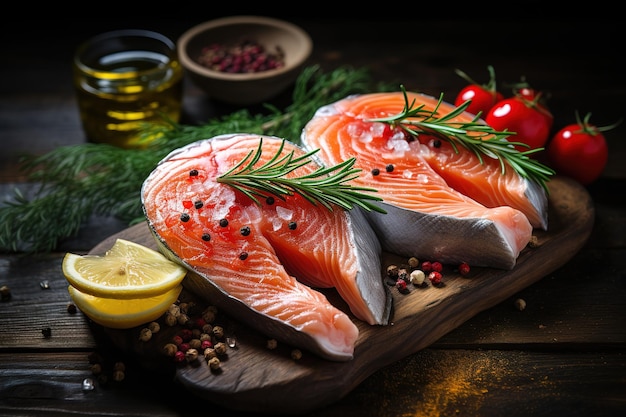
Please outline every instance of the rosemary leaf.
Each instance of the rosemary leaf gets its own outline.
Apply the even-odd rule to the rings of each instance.
[[[416,138],[422,133],[433,135],[450,143],[454,150],[458,153],[458,144],[475,153],[481,164],[484,163],[483,155],[500,161],[501,171],[504,174],[508,165],[522,177],[537,183],[548,193],[547,183],[551,175],[555,175],[555,171],[528,156],[534,153],[543,150],[543,148],[531,149],[524,151],[516,150],[515,145],[528,146],[520,142],[510,141],[506,139],[516,133],[506,131],[500,132],[479,121],[479,116],[475,116],[470,122],[454,122],[450,120],[464,112],[470,103],[466,102],[447,114],[439,115],[438,110],[443,101],[443,94],[440,95],[438,102],[432,110],[425,109],[424,104],[415,106],[415,99],[410,104],[405,87],[401,86],[405,101],[403,109],[400,113],[388,117],[368,119],[372,122],[378,122],[387,123],[404,131]]]
[[[310,173],[295,177],[287,177],[290,173],[307,164],[313,162],[311,158],[318,150],[311,151],[295,158],[293,150],[281,156],[283,152],[286,141],[282,141],[278,149],[272,157],[260,166],[256,166],[262,155],[263,140],[260,139],[257,149],[248,153],[245,157],[226,172],[216,178],[217,182],[229,185],[242,192],[257,204],[261,204],[257,197],[266,198],[273,195],[284,200],[286,196],[298,194],[314,205],[320,204],[332,211],[335,205],[347,210],[351,209],[356,205],[369,211],[374,210],[385,214],[383,209],[369,202],[383,200],[366,192],[375,193],[375,189],[360,187],[354,187],[346,183],[359,176],[361,170],[353,167],[357,159],[352,158],[332,167],[321,166]]]

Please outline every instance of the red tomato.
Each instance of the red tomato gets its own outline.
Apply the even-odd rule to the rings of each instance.
[[[608,146],[602,132],[617,126],[613,125],[599,128],[589,124],[590,113],[581,121],[577,114],[577,122],[564,127],[553,136],[547,148],[547,155],[551,165],[557,173],[570,177],[584,185],[590,184],[600,176],[606,165],[608,158]]]
[[[553,120],[552,114],[543,107],[538,105],[536,101],[527,100],[520,96],[516,96],[499,101],[487,114],[485,118],[485,122],[494,129],[500,131],[508,130],[507,131],[516,133],[510,136],[509,140],[513,142],[520,142],[529,146],[516,145],[515,147],[520,151],[527,151],[531,149],[543,148],[548,140]]]
[[[490,73],[490,81],[486,84],[480,84],[474,81],[463,72],[457,69],[456,73],[470,83],[461,90],[455,98],[454,105],[458,107],[470,100],[470,103],[465,110],[477,116],[480,112],[483,117],[498,101],[503,100],[503,95],[496,90],[495,72],[492,66],[487,66]]]

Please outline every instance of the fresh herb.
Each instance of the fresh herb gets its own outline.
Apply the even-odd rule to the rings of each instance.
[[[502,175],[506,172],[507,163],[521,176],[539,184],[548,192],[547,183],[550,176],[556,174],[552,169],[529,157],[530,154],[543,150],[543,148],[530,149],[526,151],[519,151],[514,146],[518,145],[528,147],[525,143],[510,141],[506,138],[516,133],[507,131],[501,132],[497,131],[479,120],[479,116],[475,116],[470,122],[454,122],[453,119],[465,112],[470,102],[466,102],[449,113],[444,115],[438,115],[438,110],[443,100],[443,94],[441,94],[438,102],[433,110],[426,109],[424,104],[415,107],[415,100],[410,103],[405,88],[401,86],[405,101],[404,107],[401,113],[389,117],[368,119],[371,122],[383,122],[403,130],[416,139],[421,133],[437,137],[450,143],[458,154],[458,144],[475,153],[482,165],[484,156],[496,159],[500,162]]]
[[[390,90],[391,86],[375,85],[366,69],[339,68],[327,73],[314,66],[304,69],[295,83],[292,103],[282,111],[268,104],[266,113],[252,114],[246,109],[238,110],[228,115],[214,118],[201,125],[195,126],[172,123],[168,125],[145,125],[144,137],[158,137],[142,150],[120,149],[109,145],[88,143],[57,148],[41,156],[28,155],[22,158],[21,164],[28,181],[38,186],[32,194],[16,189],[14,197],[0,206],[0,251],[48,252],[56,248],[61,240],[76,235],[92,215],[113,216],[131,224],[144,220],[140,196],[142,184],[157,164],[173,150],[193,142],[228,132],[242,132],[272,135],[298,142],[303,127],[319,107],[341,99],[348,95],[375,91]]]
[[[382,201],[382,199],[362,192],[377,192],[372,188],[352,186],[346,183],[358,177],[361,170],[354,168],[355,158],[351,158],[337,165],[330,167],[320,167],[309,174],[291,178],[287,175],[312,162],[311,156],[320,150],[317,149],[296,157],[293,150],[281,156],[285,143],[284,139],[272,158],[260,166],[256,166],[262,155],[262,138],[256,151],[251,151],[238,163],[225,173],[217,177],[217,182],[227,184],[243,193],[258,204],[261,204],[257,197],[267,199],[270,193],[284,200],[285,196],[298,194],[314,205],[321,204],[329,210],[333,210],[333,204],[347,210],[357,206],[369,211],[373,210],[382,213],[387,212],[369,201]]]

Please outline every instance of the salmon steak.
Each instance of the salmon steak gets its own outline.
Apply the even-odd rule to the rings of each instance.
[[[329,208],[307,200],[298,193],[282,196],[265,195],[255,200],[240,190],[216,179],[230,170],[257,148],[262,151],[256,164],[263,164],[276,155],[304,155],[306,151],[291,142],[274,137],[251,134],[227,134],[199,141],[173,151],[161,161],[144,182],[141,193],[143,209],[149,226],[162,252],[191,271],[182,284],[192,292],[209,300],[219,307],[266,335],[310,351],[329,360],[344,361],[352,359],[359,331],[354,319],[373,325],[387,325],[391,308],[391,297],[383,281],[381,269],[381,244],[361,209],[346,210],[338,206]],[[348,307],[343,309],[332,304],[322,292],[321,288],[334,288]],[[321,166],[312,158],[308,163],[287,174],[291,177],[309,174]]]
[[[521,176],[509,166],[503,171],[499,160],[487,157],[481,159],[473,152],[461,146],[454,147],[448,142],[431,135],[409,137],[404,130],[392,127],[380,120],[403,112],[407,101],[403,92],[385,92],[350,96],[320,108],[303,129],[301,142],[304,149],[318,149],[316,155],[322,163],[331,165],[348,158],[356,158],[356,166],[365,173],[352,181],[356,185],[376,189],[387,214],[365,213],[382,242],[383,249],[396,254],[453,263],[467,262],[472,265],[508,269],[513,269],[520,252],[529,242],[534,228],[547,229],[547,197],[544,187]],[[436,110],[439,116],[452,112],[455,107],[428,95],[406,92],[408,101],[431,111]],[[454,122],[470,122],[475,116],[469,113],[461,113],[450,120]]]

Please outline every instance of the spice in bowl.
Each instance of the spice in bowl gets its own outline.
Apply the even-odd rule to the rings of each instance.
[[[212,70],[229,73],[253,73],[271,70],[280,68],[285,66],[284,53],[280,46],[276,46],[276,52],[274,53],[268,51],[264,46],[257,42],[250,40],[245,40],[232,45],[227,45],[214,43],[203,48],[198,59],[198,63]]]

